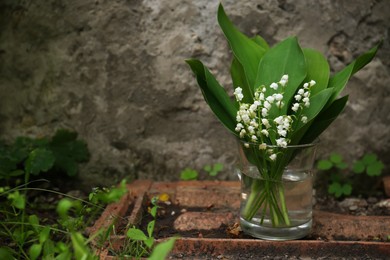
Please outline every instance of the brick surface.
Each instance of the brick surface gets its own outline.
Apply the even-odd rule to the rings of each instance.
[[[205,230],[216,229],[220,228],[222,224],[229,225],[234,223],[235,218],[232,213],[220,213],[198,212],[186,212],[177,217],[173,224],[173,228],[177,230],[183,231],[196,230]]]
[[[270,256],[279,256],[271,252],[280,252],[285,255],[295,255],[312,257],[323,256],[355,256],[363,255],[367,258],[388,255],[390,256],[390,243],[376,241],[385,240],[390,233],[390,217],[384,216],[356,216],[337,214],[326,212],[314,211],[312,232],[308,238],[297,241],[276,242],[264,241],[256,239],[228,238],[224,237],[212,239],[198,238],[180,238],[176,243],[172,260],[176,253],[180,258],[191,259],[204,259],[193,256],[206,255],[211,257],[232,256],[234,260],[237,255],[243,256],[242,252],[246,252],[249,258],[262,256],[258,249],[270,252]],[[219,229],[222,225],[231,226],[238,221],[240,194],[240,184],[236,182],[195,181],[191,182],[163,182],[137,181],[128,185],[129,194],[118,203],[109,205],[91,229],[95,231],[102,227],[106,227],[120,217],[128,219],[131,224],[139,223],[144,210],[143,204],[153,196],[164,193],[169,194],[171,202],[178,204],[183,211],[177,212],[171,228],[180,231],[194,231]],[[125,234],[119,234],[112,236],[113,248],[119,248],[125,244]],[[102,259],[115,259],[105,255],[103,249]],[[130,213],[128,209],[131,204],[133,209]],[[348,243],[344,240],[354,241]]]

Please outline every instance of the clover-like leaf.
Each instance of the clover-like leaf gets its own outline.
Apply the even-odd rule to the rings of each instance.
[[[331,169],[333,167],[333,163],[331,161],[327,160],[320,160],[319,162],[318,160],[317,167],[320,170],[325,170],[323,171]]]

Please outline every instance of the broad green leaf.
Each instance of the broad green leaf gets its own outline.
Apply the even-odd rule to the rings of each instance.
[[[205,165],[203,169],[208,172],[212,171],[212,167],[209,165]]]
[[[244,103],[253,103],[253,98],[254,94],[253,86],[249,85],[245,76],[243,68],[240,62],[235,58],[233,58],[230,71],[233,83],[233,85],[234,89],[238,87],[242,87],[242,92],[244,97],[242,101]],[[238,102],[235,100],[234,98],[235,102]]]
[[[351,184],[347,183],[343,185],[342,188],[342,193],[347,196],[349,196],[352,192],[352,188]]]
[[[316,118],[318,114],[322,111],[331,95],[332,95],[332,89],[325,89],[310,98],[310,105],[308,108],[304,108],[302,111],[302,115],[306,116],[308,121],[311,121]],[[306,125],[304,123],[300,121],[296,129],[299,130],[302,126]]]
[[[333,166],[332,162],[328,160],[320,160],[319,162],[318,160],[317,167],[320,170],[328,170],[332,168]]]
[[[38,175],[41,172],[45,172],[52,168],[53,165],[55,161],[55,157],[51,151],[44,148],[37,148],[30,153],[28,158],[27,159],[25,165],[25,171],[34,175]]]
[[[290,37],[271,48],[265,53],[259,65],[257,76],[255,83],[255,87],[263,85],[267,87],[274,82],[279,82],[282,76],[286,74],[290,77],[284,93],[284,101],[286,105],[282,108],[281,114],[285,114],[289,106],[288,102],[294,95],[306,76],[306,64],[304,55],[299,45],[296,37]],[[266,94],[267,97],[269,95],[274,91],[268,87]]]
[[[330,100],[328,104],[329,104],[338,97],[338,96],[342,91],[346,85],[350,77],[365,66],[366,65],[373,59],[381,43],[376,46],[360,56],[350,64],[332,77],[330,79],[328,86],[328,88],[332,88],[335,90],[334,91]]]
[[[160,243],[156,246],[152,252],[151,256],[147,259],[152,260],[157,260],[166,259],[169,253],[173,248],[176,238],[171,238],[166,241]]]
[[[266,51],[262,46],[257,43],[258,40],[260,44],[259,38],[255,38],[255,40],[252,40],[238,30],[229,19],[226,14],[223,8],[222,4],[220,4],[218,10],[218,21],[221,28],[232,50],[234,55],[242,65],[248,82],[249,86],[254,86],[255,81],[260,60],[263,56]]]
[[[378,50],[382,43],[382,40],[381,42],[367,52],[358,57],[355,61],[354,67],[352,72],[352,76],[354,74],[361,69],[371,61],[375,56]]]
[[[310,143],[317,139],[322,132],[327,129],[327,128],[338,116],[343,110],[348,100],[348,96],[345,96],[336,100],[328,107],[321,111],[310,126],[305,132],[300,142],[301,143]]]
[[[148,238],[144,233],[144,232],[136,228],[130,228],[127,232],[127,237],[133,240],[142,241],[148,240],[146,239]]]
[[[305,56],[307,72],[305,82],[312,80],[316,81],[316,85],[311,88],[311,95],[318,93],[324,89],[327,88],[330,74],[329,64],[326,59],[321,52],[311,49],[303,49],[304,56]]]
[[[252,38],[253,41],[260,46],[266,51],[269,49],[269,45],[268,44],[265,40],[265,39],[258,35],[256,35],[256,36]]]
[[[190,65],[192,70],[196,76],[198,84],[201,89],[206,102],[207,102],[214,113],[224,126],[234,134],[237,135],[235,131],[236,121],[237,108],[234,104],[230,99],[225,90],[221,87],[217,81],[203,64],[198,60],[193,59],[185,61]]]

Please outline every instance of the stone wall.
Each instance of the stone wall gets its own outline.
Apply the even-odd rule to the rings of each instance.
[[[86,184],[95,185],[114,183],[125,176],[175,180],[184,167],[200,169],[206,164],[220,162],[225,165],[225,174],[220,178],[235,179],[231,170],[236,158],[235,141],[213,116],[203,99],[192,74],[184,61],[187,57],[201,58],[227,88],[232,88],[228,71],[231,55],[216,20],[218,1],[200,0],[65,0],[3,0],[0,5],[0,134],[2,138],[11,139],[19,135],[39,136],[52,134],[57,128],[72,128],[87,142],[92,154],[91,161],[83,167],[80,177]],[[350,101],[344,113],[323,136],[319,154],[324,155],[334,151],[342,153],[351,160],[369,151],[377,153],[389,165],[390,46],[389,42],[390,4],[388,0],[296,1],[291,0],[233,1],[223,1],[226,11],[237,26],[248,35],[260,34],[271,44],[296,34],[302,46],[320,49],[329,59],[333,71],[337,71],[382,39],[384,43],[375,60],[351,80],[346,92],[350,94]]]

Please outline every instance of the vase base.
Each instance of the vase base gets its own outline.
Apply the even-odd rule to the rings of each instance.
[[[306,236],[310,233],[312,225],[312,220],[309,221],[300,225],[288,227],[284,227],[276,228],[258,225],[253,223],[249,222],[241,217],[240,220],[240,225],[243,232],[256,238],[267,240],[280,241],[300,239]]]

